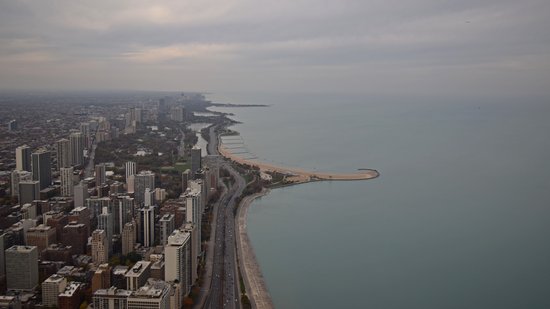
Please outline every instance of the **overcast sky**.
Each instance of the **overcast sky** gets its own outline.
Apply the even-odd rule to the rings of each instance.
[[[224,91],[315,92],[334,92],[418,94],[458,94],[489,95],[493,94],[536,95],[550,95],[550,0],[372,0],[350,1],[276,0],[267,1],[251,0],[144,1],[140,0],[51,1],[45,0],[0,0],[0,88],[67,89],[114,89]]]

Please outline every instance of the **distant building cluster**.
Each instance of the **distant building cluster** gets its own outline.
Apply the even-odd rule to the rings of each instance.
[[[180,308],[196,282],[202,253],[201,238],[202,217],[207,203],[218,187],[219,171],[215,160],[205,164],[200,147],[190,150],[190,168],[181,173],[182,193],[179,197],[167,200],[167,194],[158,174],[150,170],[140,170],[137,162],[129,161],[120,166],[93,160],[97,143],[119,137],[119,126],[111,126],[111,120],[103,116],[94,116],[50,144],[39,147],[20,145],[12,150],[15,164],[9,175],[9,194],[14,201],[13,205],[0,205],[0,293],[0,308],[38,307],[77,308],[86,301],[95,308]],[[187,119],[183,106],[170,106],[163,98],[154,111],[132,106],[124,115],[124,134],[135,134],[142,123],[157,119],[162,109],[171,121],[183,122]],[[9,131],[19,131],[17,120],[8,122]],[[175,143],[174,154],[179,152]]]

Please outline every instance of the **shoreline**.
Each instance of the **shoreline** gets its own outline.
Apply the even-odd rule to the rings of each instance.
[[[255,200],[268,194],[271,190],[264,188],[261,192],[246,196],[242,200],[239,204],[236,219],[235,229],[237,238],[236,237],[237,257],[241,275],[245,288],[244,294],[249,298],[252,308],[268,309],[274,307],[271,297],[262,274],[261,269],[257,261],[256,256],[247,232],[247,219],[248,211],[252,204]],[[241,290],[241,295],[244,293]]]

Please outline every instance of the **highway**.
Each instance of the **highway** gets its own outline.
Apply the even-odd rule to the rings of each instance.
[[[237,197],[240,197],[246,185],[245,179],[233,168],[229,162],[223,161],[219,167],[228,171],[235,181],[228,189],[226,194],[222,196],[217,212],[215,224],[216,225],[215,232],[213,257],[212,279],[209,294],[205,302],[204,308],[226,308],[231,309],[240,307],[239,283],[238,278],[236,257],[235,234],[234,228],[235,224],[234,210],[237,204]],[[208,147],[209,154],[218,155],[217,146],[217,139],[214,126],[209,129],[210,140]]]

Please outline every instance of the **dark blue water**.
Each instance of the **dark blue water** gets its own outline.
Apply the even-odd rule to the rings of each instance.
[[[550,103],[540,100],[416,100],[326,96],[259,96],[255,95],[227,96],[218,95],[215,99],[240,103],[271,103],[269,108],[229,109],[242,124],[235,127],[242,135],[249,150],[262,159],[292,166],[321,170],[347,172],[360,168],[376,168],[382,173],[380,179],[358,182],[327,182],[306,184],[277,190],[253,204],[249,212],[248,231],[274,303],[281,308],[550,308]]]

